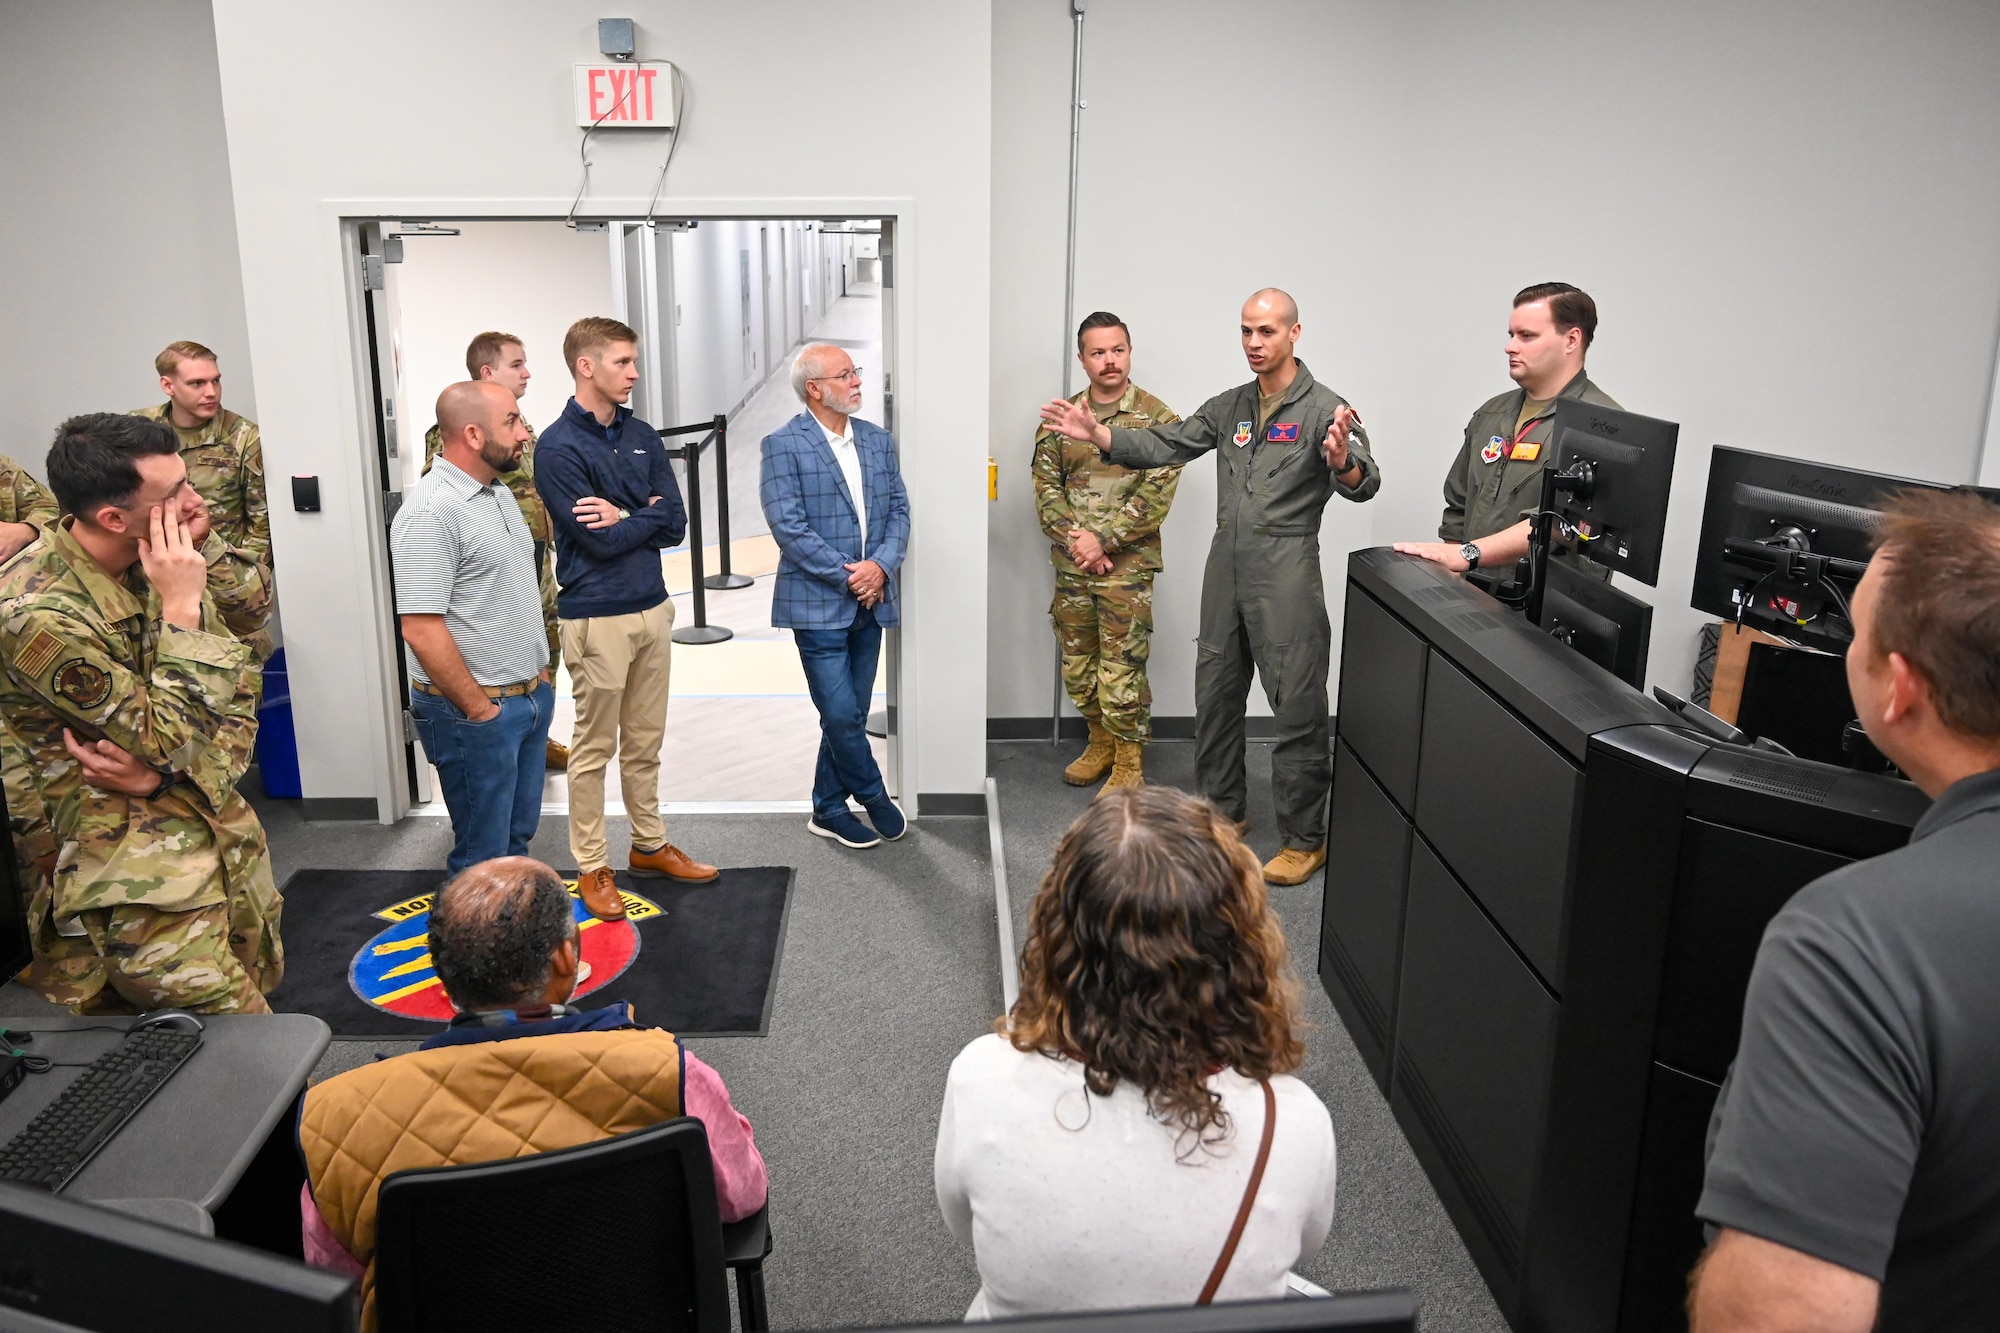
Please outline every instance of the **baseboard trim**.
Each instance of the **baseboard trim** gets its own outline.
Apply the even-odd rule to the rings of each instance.
[[[987,813],[987,797],[982,791],[966,793],[919,793],[917,797],[917,816],[922,817],[984,817]]]
[[[1050,720],[1046,717],[988,717],[986,738],[990,741],[1048,741],[1050,734]],[[1153,740],[1158,741],[1184,741],[1193,739],[1195,732],[1194,716],[1169,716],[1155,715],[1153,719]],[[1276,739],[1275,719],[1268,716],[1246,717],[1246,737],[1257,742]],[[1087,724],[1081,716],[1065,716],[1060,722],[1060,735],[1067,739],[1083,739],[1087,734]]]
[[[349,798],[305,798],[300,801],[301,814],[308,822],[377,822],[379,813],[376,798],[353,797]]]

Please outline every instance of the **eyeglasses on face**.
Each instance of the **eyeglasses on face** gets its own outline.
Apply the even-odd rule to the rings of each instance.
[[[860,382],[863,376],[863,368],[858,366],[838,374],[814,377],[809,377],[808,382],[834,380],[832,381]]]

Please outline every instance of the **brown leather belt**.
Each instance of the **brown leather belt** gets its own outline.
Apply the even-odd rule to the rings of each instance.
[[[525,682],[503,686],[479,686],[480,691],[489,698],[495,700],[532,693],[541,683],[539,678]],[[440,697],[447,697],[444,691],[429,683],[412,678],[409,683],[411,688],[418,692]]]

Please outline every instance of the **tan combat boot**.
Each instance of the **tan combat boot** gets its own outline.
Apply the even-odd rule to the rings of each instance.
[[[1263,866],[1263,876],[1268,883],[1281,886],[1297,886],[1326,864],[1326,846],[1323,844],[1317,848],[1309,850],[1286,848]]]
[[[1100,791],[1099,795],[1117,788],[1143,786],[1142,757],[1143,747],[1141,743],[1115,738],[1114,760],[1109,779]]]
[[[1063,776],[1066,783],[1075,786],[1084,786],[1096,782],[1112,769],[1114,758],[1114,739],[1097,719],[1088,719],[1089,741],[1083,753],[1064,770]]]

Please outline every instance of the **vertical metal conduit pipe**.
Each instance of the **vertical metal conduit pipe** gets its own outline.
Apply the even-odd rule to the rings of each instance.
[[[1073,341],[1079,175],[1080,167],[1081,115],[1087,104],[1082,97],[1083,43],[1086,0],[1070,0],[1073,23],[1073,65],[1067,232],[1067,246],[1062,367],[1063,397],[1072,393],[1072,374],[1075,363]],[[1064,691],[1061,666],[1061,650],[1058,642],[1055,666],[1051,726],[1051,745],[1059,744],[1061,713]]]

